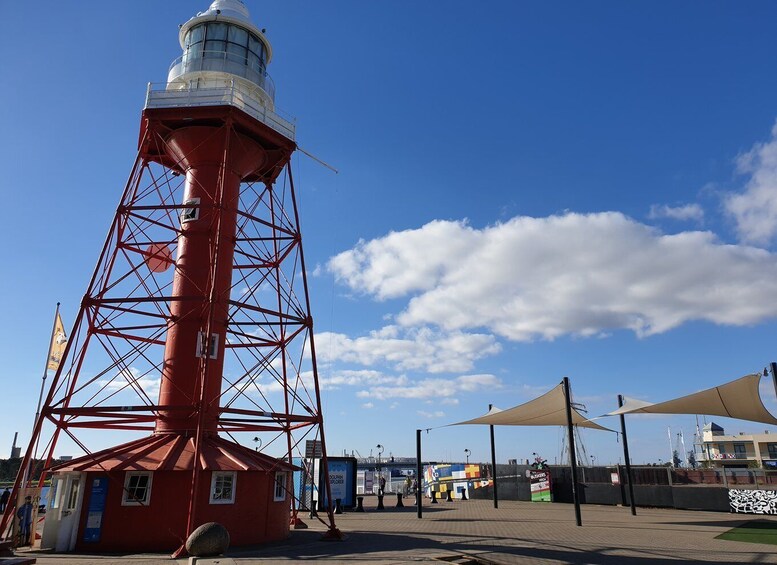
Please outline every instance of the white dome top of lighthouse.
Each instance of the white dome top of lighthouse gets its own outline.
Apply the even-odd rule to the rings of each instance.
[[[210,6],[207,11],[197,15],[204,15],[220,13],[225,16],[237,19],[244,19],[245,21],[250,23],[250,16],[247,8],[242,0],[215,0]]]
[[[206,11],[197,13],[197,15],[189,20],[180,27],[179,38],[179,42],[182,48],[186,48],[185,38],[188,31],[193,27],[203,22],[210,21],[220,21],[237,25],[247,30],[260,38],[266,47],[265,62],[269,63],[272,57],[272,49],[269,41],[264,34],[251,20],[249,12],[243,0],[214,0]]]

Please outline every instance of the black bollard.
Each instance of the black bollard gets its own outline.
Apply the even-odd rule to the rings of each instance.
[[[397,493],[397,499],[396,508],[400,508],[404,507],[403,501],[403,497],[402,493]]]
[[[437,495],[437,492],[432,490],[431,493],[431,502],[432,504],[436,504],[438,503],[436,495]]]
[[[337,498],[339,499],[335,499],[335,507],[334,514],[342,514],[343,512],[341,504],[341,499]]]
[[[453,502],[452,493],[452,491],[451,490],[447,490],[446,493],[446,501],[449,502]]]
[[[317,501],[313,500],[311,503],[309,518],[314,518],[318,516],[317,513],[316,509],[317,505]]]
[[[379,494],[378,497],[378,504],[376,510],[385,510],[383,500],[384,496],[383,494]]]
[[[462,489],[461,492],[461,500],[465,501],[468,500],[467,493],[466,489]]]
[[[355,512],[365,512],[363,505],[363,501],[364,497],[362,496],[358,496],[357,499],[357,506],[355,510]]]

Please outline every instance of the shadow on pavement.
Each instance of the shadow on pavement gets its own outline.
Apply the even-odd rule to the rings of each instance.
[[[229,556],[237,558],[257,558],[299,560],[332,560],[341,562],[368,558],[378,560],[389,558],[394,560],[404,558],[409,561],[424,556],[438,557],[456,554],[473,558],[485,564],[492,562],[502,563],[507,555],[512,559],[522,558],[528,563],[542,560],[567,564],[638,565],[665,563],[669,560],[692,564],[726,563],[726,552],[718,552],[714,561],[685,559],[681,556],[655,552],[637,556],[627,556],[616,553],[624,550],[619,547],[604,547],[586,552],[564,548],[504,546],[504,538],[452,534],[443,542],[425,537],[402,534],[388,534],[356,531],[347,533],[348,539],[339,542],[321,541],[321,531],[304,530],[295,532],[291,543],[265,546],[229,552]],[[523,543],[534,544],[539,542],[524,539]],[[632,553],[638,550],[629,549]]]

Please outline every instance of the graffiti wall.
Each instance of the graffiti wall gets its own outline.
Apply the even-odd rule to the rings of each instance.
[[[734,512],[757,514],[777,514],[777,492],[773,491],[761,490],[730,489],[728,494],[731,508]]]

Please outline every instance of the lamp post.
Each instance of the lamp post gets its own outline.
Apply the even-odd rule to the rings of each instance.
[[[378,480],[379,490],[379,494],[383,495],[382,489],[380,486],[382,476],[381,467],[381,455],[384,451],[384,446],[378,443],[376,447],[378,451],[377,464]]]
[[[262,440],[257,436],[256,435],[253,439],[256,445],[255,450],[256,451],[258,452],[259,448],[262,446]]]
[[[591,457],[592,465],[590,466],[594,467],[595,465],[595,456],[593,455],[589,456]]]
[[[466,464],[470,463],[469,462],[469,457],[471,453],[472,452],[468,449],[466,447],[464,451],[466,458]]]

